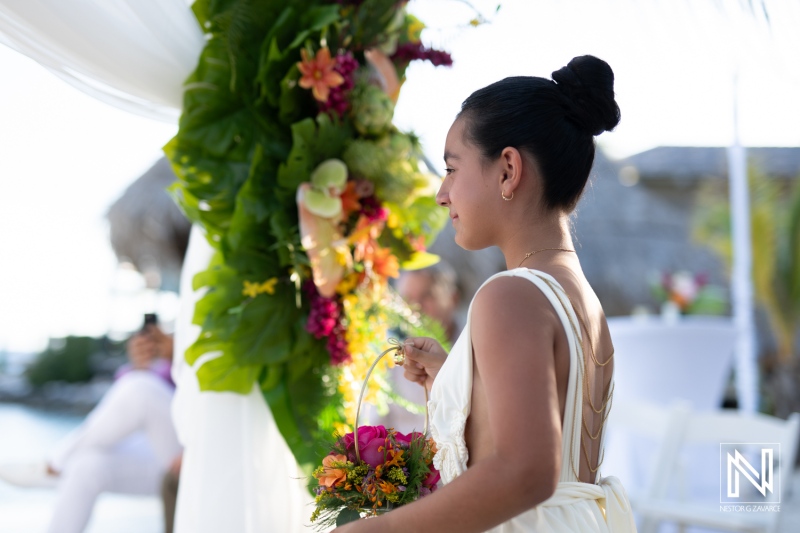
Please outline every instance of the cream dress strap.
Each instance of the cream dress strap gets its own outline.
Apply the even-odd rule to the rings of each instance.
[[[566,332],[570,354],[570,369],[562,432],[562,463],[558,488],[551,498],[534,508],[493,529],[491,533],[566,532],[635,532],[635,526],[627,497],[617,478],[600,478],[597,484],[582,483],[578,479],[580,456],[583,375],[584,363],[579,322],[564,290],[555,278],[544,272],[523,268],[501,272],[489,278],[481,287],[502,276],[523,277],[536,285],[552,304]],[[443,482],[447,484],[466,471],[469,453],[464,437],[466,422],[471,409],[473,357],[470,328],[472,311],[471,301],[466,325],[437,376],[432,388],[429,404],[431,434],[437,444],[438,450],[434,458],[434,464],[441,473]]]

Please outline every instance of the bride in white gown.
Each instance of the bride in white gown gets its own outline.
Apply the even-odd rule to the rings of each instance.
[[[471,94],[448,133],[445,150],[447,173],[436,200],[449,210],[459,246],[471,250],[499,246],[509,269],[487,280],[471,302],[467,324],[449,355],[432,339],[414,337],[406,344],[406,376],[430,389],[431,432],[439,447],[434,461],[446,486],[417,502],[375,518],[352,523],[336,530],[349,533],[365,531],[406,532],[634,532],[635,525],[624,489],[615,477],[600,477],[604,426],[613,398],[613,348],[601,305],[583,274],[571,237],[569,218],[586,185],[594,156],[594,136],[616,127],[620,116],[613,92],[613,73],[605,61],[583,55],[553,74],[553,80],[529,77],[508,78]]]

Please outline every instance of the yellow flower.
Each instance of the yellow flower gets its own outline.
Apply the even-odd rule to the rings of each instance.
[[[275,286],[278,280],[277,278],[271,278],[261,284],[260,288],[262,292],[266,293],[271,295],[275,293]]]
[[[418,42],[420,34],[425,27],[424,23],[423,23],[418,19],[414,18],[408,27],[408,31],[407,36],[409,41],[414,42]]]
[[[377,349],[385,344],[388,333],[387,321],[374,312],[374,307],[378,300],[378,294],[361,284],[354,292],[342,297],[345,316],[344,322],[347,328],[346,337],[348,344],[348,350],[352,355],[352,361],[342,368],[339,377],[338,391],[342,394],[345,419],[350,422],[354,421],[358,396],[368,369],[378,353]],[[385,380],[380,374],[388,367],[390,358],[384,358],[368,382],[364,402],[375,403],[381,392],[381,382]]]
[[[336,292],[343,296],[350,294],[358,285],[361,280],[362,276],[358,273],[352,273],[343,278],[342,281],[337,285]]]
[[[273,277],[263,283],[244,281],[244,287],[242,294],[251,298],[257,297],[258,295],[266,293],[271,295],[275,293],[275,285],[279,282],[277,278]]]
[[[244,281],[243,295],[248,297],[255,298],[260,293],[258,292],[259,284],[257,283],[253,283],[248,281]]]

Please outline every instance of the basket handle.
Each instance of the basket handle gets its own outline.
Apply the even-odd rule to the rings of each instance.
[[[369,378],[377,363],[388,353],[394,352],[394,360],[396,364],[403,364],[405,357],[403,350],[404,346],[398,339],[393,338],[389,338],[388,343],[392,346],[384,351],[377,357],[368,370],[363,383],[358,400],[354,428],[354,440],[356,457],[359,462],[361,461],[358,436],[358,423],[363,397],[365,393]],[[429,423],[428,400],[428,392],[427,388],[423,386],[425,393],[425,418],[423,434],[427,436]]]

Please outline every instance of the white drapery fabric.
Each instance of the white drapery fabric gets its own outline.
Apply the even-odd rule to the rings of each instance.
[[[176,359],[172,374],[178,386],[172,412],[179,438],[186,447],[182,469],[176,514],[176,533],[215,533],[221,531],[232,531],[244,533],[269,532],[306,533],[308,520],[313,509],[311,497],[304,487],[306,481],[276,425],[262,396],[255,386],[249,395],[214,392],[200,392],[195,372],[204,362],[216,355],[211,353],[203,355],[191,368],[181,359]],[[191,324],[194,305],[201,293],[192,291],[192,279],[196,273],[206,268],[213,252],[199,228],[195,226],[192,231],[181,278],[181,308],[176,322],[175,341],[176,353],[182,353],[199,336],[200,328]]]
[[[200,332],[190,321],[198,295],[190,289],[194,274],[206,268],[213,251],[198,228],[193,229],[181,279],[181,310],[176,324],[174,377],[177,387],[172,413],[181,443],[185,448],[175,525],[176,533],[260,532],[271,531],[306,533],[304,525],[313,510],[296,463],[260,394],[255,388],[249,395],[200,392],[195,369],[214,354],[206,354],[193,368],[187,365],[182,355]],[[157,120],[177,122],[182,104],[183,82],[194,69],[206,40],[189,6],[192,0],[0,0],[0,42],[31,58],[68,83],[110,105]]]
[[[175,122],[180,114],[184,80],[194,69],[205,42],[204,36],[186,0],[1,0],[0,5],[0,42],[35,60],[58,77],[90,95],[115,107],[162,121]]]

